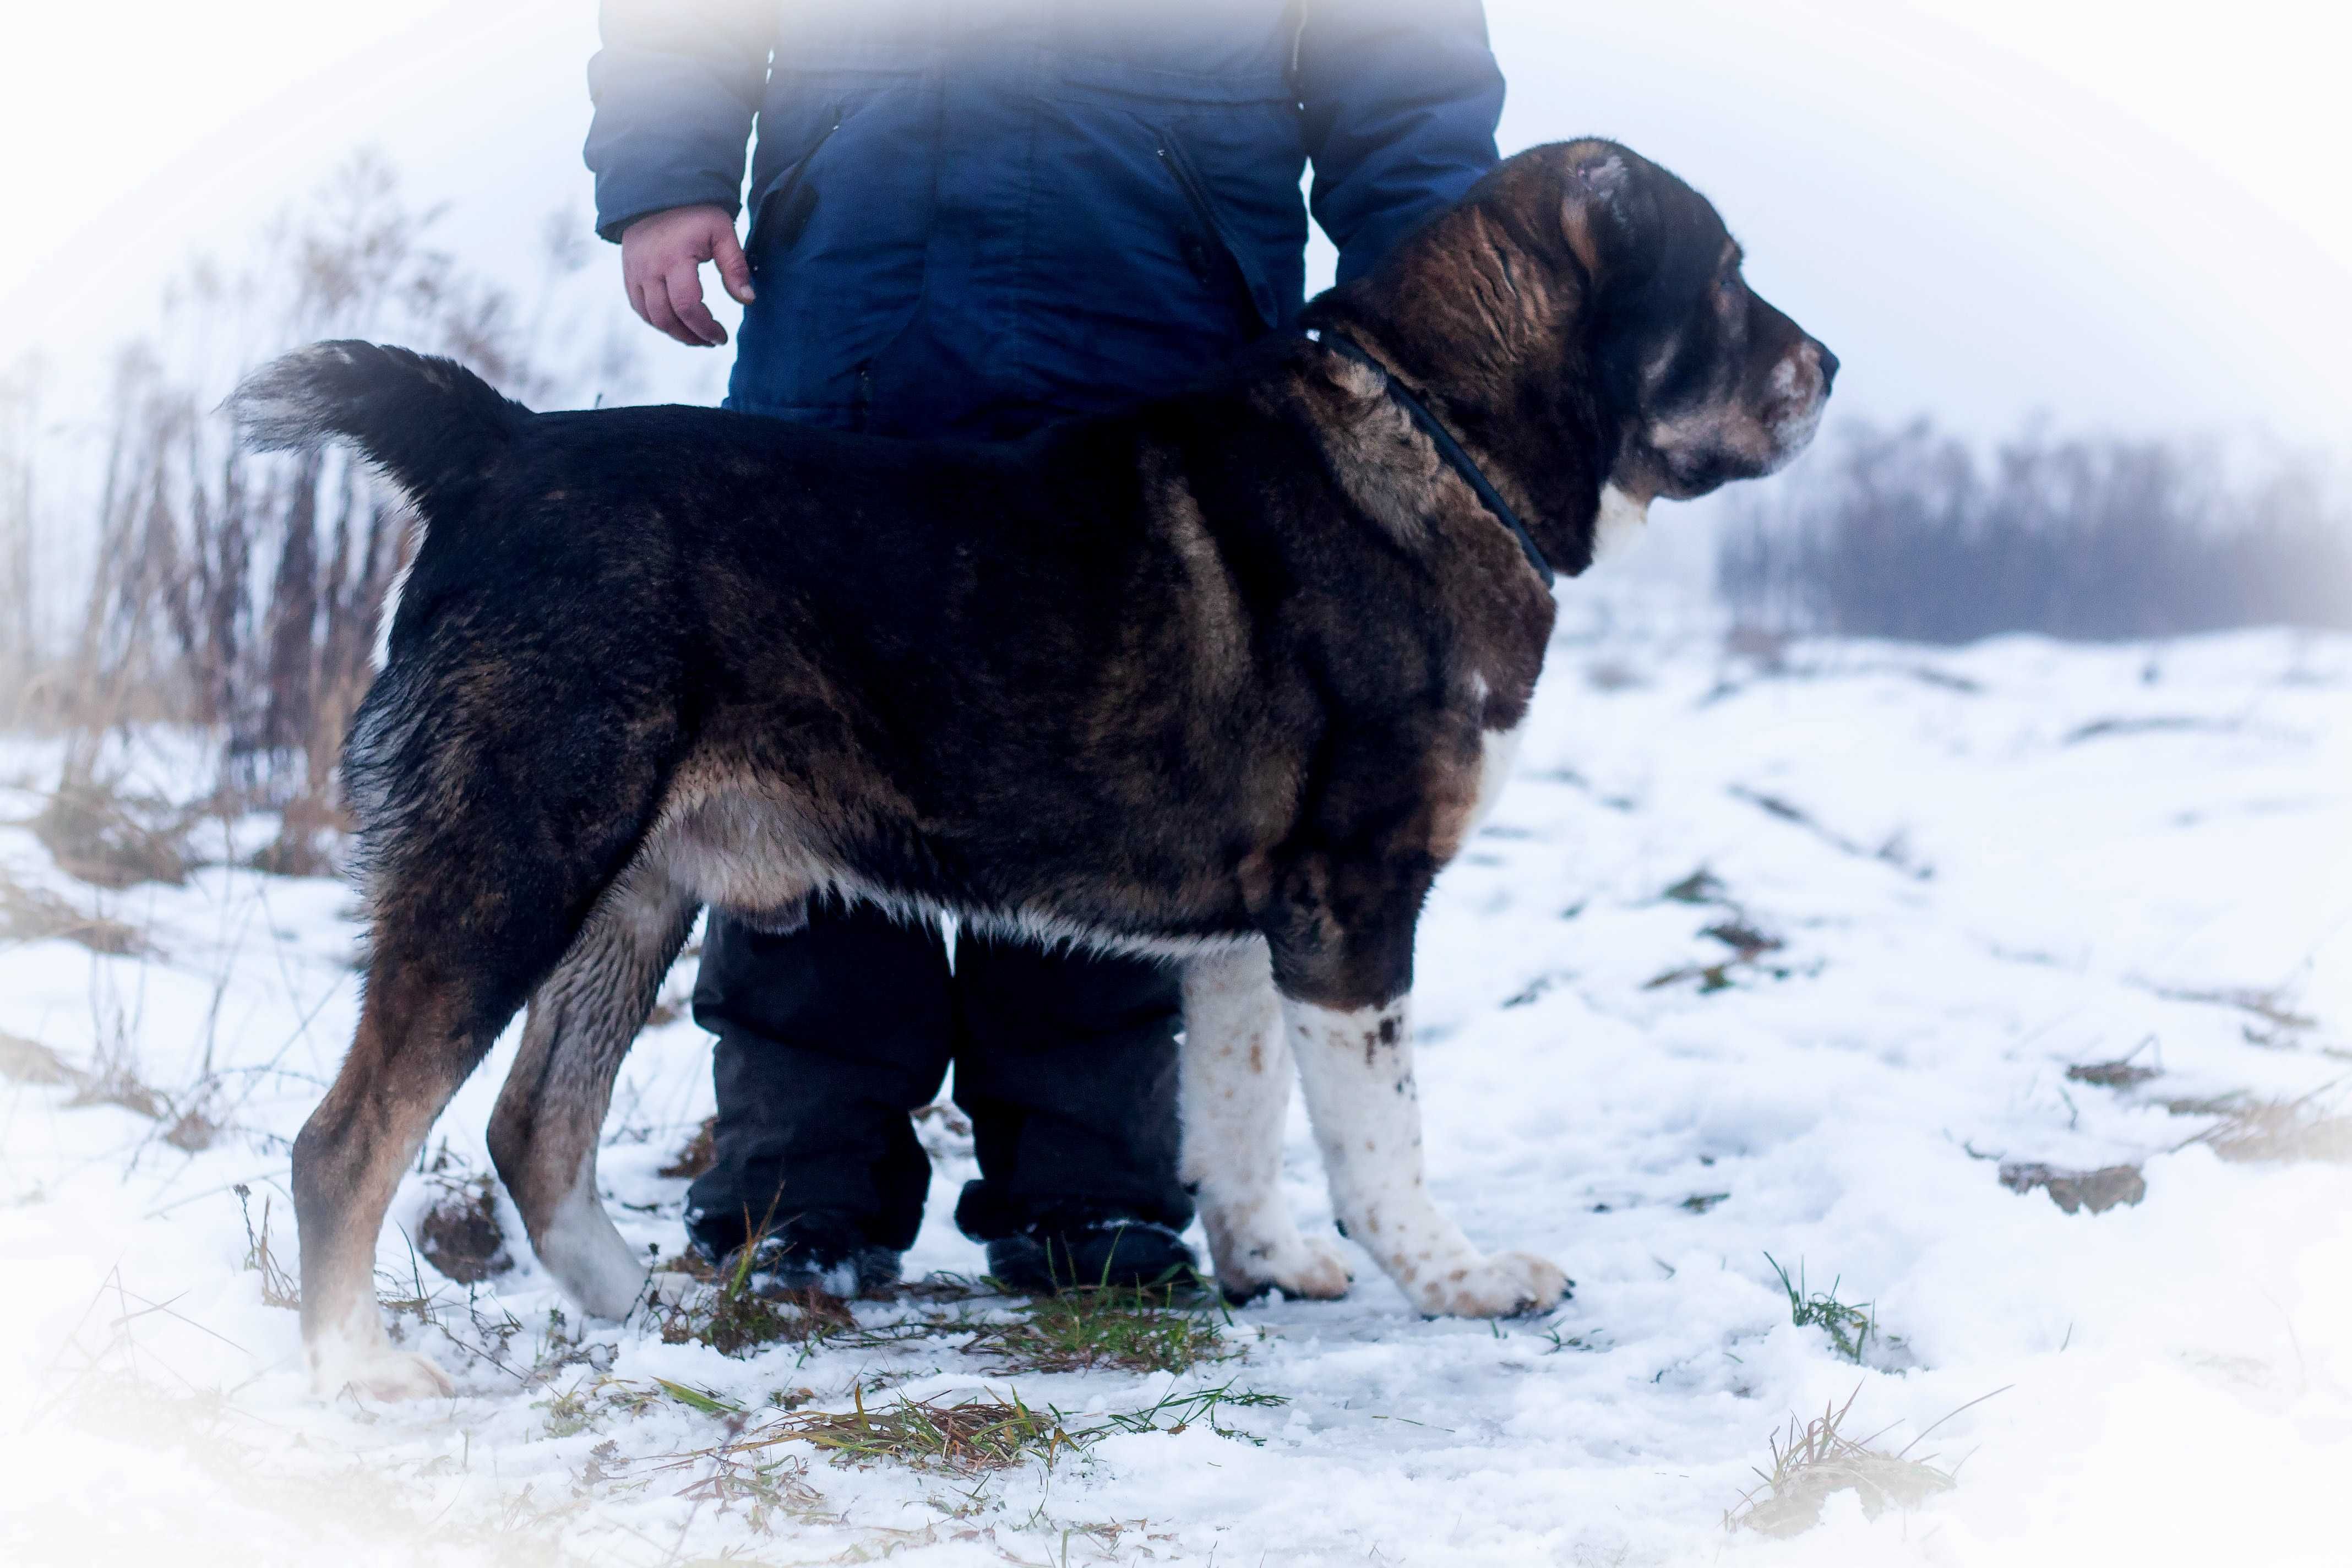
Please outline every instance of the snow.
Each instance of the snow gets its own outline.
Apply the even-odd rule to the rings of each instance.
[[[1539,1251],[1579,1281],[1572,1300],[1534,1321],[1422,1321],[1363,1260],[1345,1302],[1263,1302],[1234,1314],[1241,1358],[1179,1375],[1002,1373],[948,1336],[878,1351],[774,1349],[742,1362],[631,1325],[583,1329],[500,1213],[520,1268],[467,1293],[413,1258],[405,1238],[441,1184],[488,1168],[481,1136],[511,1038],[442,1121],[449,1167],[405,1182],[379,1257],[398,1294],[437,1292],[443,1330],[407,1331],[458,1380],[455,1402],[377,1408],[308,1396],[294,1313],[264,1302],[238,1194],[290,1255],[286,1148],[337,1063],[354,1017],[352,894],[341,885],[207,867],[185,885],[101,892],[64,878],[22,827],[0,828],[0,870],[152,933],[149,955],[104,958],[61,941],[0,947],[0,1028],[86,1068],[110,1059],[227,1130],[195,1153],[165,1140],[165,1120],[0,1079],[0,1369],[16,1391],[0,1419],[0,1561],[13,1563],[805,1563],[891,1552],[908,1563],[1959,1563],[2342,1561],[2339,1500],[2352,1437],[2352,1167],[2227,1162],[2193,1138],[2214,1120],[2164,1107],[2237,1092],[2330,1104],[2352,1037],[2352,641],[2263,631],[2126,648],[2004,638],[1958,650],[1822,640],[1738,658],[1703,623],[1637,608],[1608,633],[1562,637],[1499,810],[1433,899],[1419,945],[1422,1100],[1434,1190],[1480,1245]],[[1080,1421],[1226,1382],[1288,1403],[1142,1434],[982,1480],[831,1462],[802,1443],[780,1447],[793,1507],[765,1519],[707,1484],[730,1423],[655,1394],[656,1377],[748,1405],[803,1387],[818,1407],[1011,1390]],[[1958,1409],[1916,1452],[1967,1460],[1951,1492],[1869,1519],[1849,1490],[1793,1540],[1724,1530],[1775,1433],[1853,1394],[1849,1432],[1895,1447]],[[608,1201],[634,1245],[676,1250],[683,1182],[657,1174],[710,1107],[703,1037],[684,1018],[648,1032],[625,1067],[602,1158]],[[2095,1215],[2000,1185],[2000,1163],[2143,1167],[2146,1199]],[[1767,1255],[1874,1311],[1879,1333],[1858,1367],[1791,1315]],[[969,1148],[934,1127],[935,1192],[909,1271],[980,1269],[948,1218]],[[1303,1122],[1294,1110],[1286,1178],[1296,1212],[1327,1235],[1330,1210]],[[121,759],[166,788],[197,776],[197,740],[158,733]],[[2120,1090],[2067,1079],[2067,1067],[2129,1057],[2162,1075]],[[0,751],[0,778],[53,780],[55,746],[20,738]],[[213,828],[223,856],[268,835],[250,820]],[[505,1372],[463,1350],[505,1323]],[[1783,944],[1734,963],[1733,926]],[[0,820],[29,816],[37,795],[13,787]]]

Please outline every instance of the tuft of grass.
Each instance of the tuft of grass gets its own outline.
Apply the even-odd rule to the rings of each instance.
[[[1818,1326],[1824,1331],[1842,1357],[1859,1364],[1865,1346],[1877,1331],[1871,1303],[1851,1304],[1840,1300],[1836,1294],[1842,1277],[1835,1279],[1827,1292],[1811,1292],[1805,1280],[1801,1259],[1798,1277],[1793,1282],[1785,1268],[1767,1253],[1767,1260],[1774,1268],[1789,1299],[1792,1322],[1799,1327]]]
[[[864,1405],[862,1389],[855,1391],[852,1412],[796,1412],[782,1417],[772,1428],[779,1439],[796,1438],[854,1463],[889,1463],[968,1474],[1001,1470],[1039,1458],[1048,1466],[1076,1444],[1056,1411],[1031,1409],[1015,1393],[1009,1403],[982,1398],[952,1404],[900,1397],[890,1408],[870,1411]]]
[[[2293,1100],[2278,1101],[2235,1096],[2211,1100],[2174,1102],[2167,1108],[2179,1114],[2215,1114],[2221,1120],[2181,1146],[2206,1143],[2222,1159],[2236,1162],[2318,1161],[2352,1163],[2352,1118],[2321,1099],[2338,1087],[2332,1082]]]
[[[1013,1321],[984,1326],[961,1347],[966,1352],[993,1357],[1016,1370],[1052,1373],[1112,1369],[1140,1373],[1181,1373],[1237,1353],[1224,1340],[1231,1321],[1221,1301],[1202,1293],[1180,1303],[1165,1289],[1099,1287],[1032,1300]]]
[[[1764,1486],[1743,1495],[1739,1505],[1724,1514],[1727,1531],[1744,1528],[1774,1537],[1793,1536],[1816,1524],[1828,1497],[1848,1489],[1857,1492],[1866,1517],[1876,1519],[1890,1505],[1908,1510],[1956,1485],[1956,1469],[1945,1470],[1932,1462],[1937,1456],[1911,1458],[1910,1450],[1944,1422],[1993,1394],[1985,1394],[1942,1417],[1900,1450],[1889,1454],[1872,1446],[1883,1433],[1857,1440],[1847,1436],[1843,1429],[1860,1391],[1860,1384],[1843,1405],[1801,1425],[1792,1417],[1786,1432],[1770,1437],[1771,1471],[1756,1470]]]
[[[732,1269],[721,1274],[691,1254],[657,1265],[656,1271],[682,1271],[709,1286],[684,1303],[661,1309],[660,1335],[665,1343],[701,1342],[731,1357],[744,1360],[773,1345],[799,1345],[804,1356],[823,1348],[877,1349],[932,1336],[948,1325],[931,1319],[867,1325],[860,1322],[850,1304],[817,1289],[766,1297],[751,1287],[750,1276],[759,1237],[755,1233],[752,1244],[743,1247]]]
[[[163,800],[128,793],[119,783],[77,772],[60,784],[28,825],[62,870],[94,886],[120,889],[148,881],[184,885],[194,860],[186,844],[191,828],[214,809],[211,801],[179,808]]]
[[[746,1270],[740,1268],[712,1291],[682,1307],[671,1309],[659,1327],[664,1343],[701,1342],[730,1357],[744,1359],[777,1343],[794,1343],[812,1349],[859,1326],[848,1305],[818,1290],[772,1299],[749,1289],[742,1279]]]
[[[868,1408],[862,1386],[853,1388],[853,1408],[845,1412],[792,1410],[719,1448],[698,1452],[740,1463],[744,1455],[800,1440],[853,1465],[889,1464],[969,1476],[988,1474],[1038,1461],[1050,1468],[1065,1455],[1082,1455],[1105,1437],[1121,1434],[1177,1433],[1202,1424],[1219,1436],[1262,1445],[1263,1439],[1226,1424],[1221,1416],[1229,1410],[1281,1407],[1286,1397],[1239,1389],[1229,1383],[1181,1394],[1171,1391],[1145,1409],[1108,1414],[1091,1423],[1079,1424],[1054,1406],[1032,1407],[1013,1389],[1005,1399],[918,1400],[902,1395],[887,1407]],[[750,1413],[704,1392],[666,1383],[660,1386],[670,1397],[702,1412],[740,1423]]]
[[[30,942],[58,939],[75,942],[100,954],[134,957],[151,950],[142,934],[126,924],[100,916],[85,914],[66,900],[38,889],[26,887],[0,872],[0,940]]]

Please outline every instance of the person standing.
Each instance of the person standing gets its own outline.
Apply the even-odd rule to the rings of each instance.
[[[604,0],[585,159],[595,175],[598,233],[619,243],[630,304],[651,327],[694,347],[728,342],[702,296],[704,263],[745,309],[725,405],[749,413],[888,437],[1003,440],[1201,379],[1255,336],[1289,328],[1302,307],[1308,207],[1337,247],[1342,282],[1368,269],[1405,231],[1460,196],[1493,163],[1503,89],[1477,0],[1194,0],[1147,8],[1103,0],[866,0],[846,6],[759,0]],[[717,1038],[714,1162],[688,1191],[687,1225],[697,1249],[732,1267],[743,1247],[757,1289],[859,1294],[891,1282],[919,1228],[930,1171],[908,1115],[937,1095],[950,1061],[981,1168],[954,1213],[1000,1279],[1019,1289],[1155,1282],[1190,1270],[1192,1203],[1178,1176],[1176,974],[1150,960],[1041,948],[900,920],[871,908],[819,902],[798,931],[767,931],[714,910],[706,936],[694,1015]]]

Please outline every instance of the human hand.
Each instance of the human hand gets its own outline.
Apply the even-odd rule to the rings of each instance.
[[[713,204],[667,209],[635,220],[622,234],[622,260],[625,284],[632,308],[646,323],[687,346],[719,346],[728,342],[728,334],[704,304],[699,268],[704,262],[715,262],[724,287],[736,300],[748,305],[754,297],[749,265],[728,211]]]

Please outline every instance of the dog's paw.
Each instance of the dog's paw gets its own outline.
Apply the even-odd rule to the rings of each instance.
[[[1546,1310],[1568,1296],[1571,1284],[1560,1269],[1544,1258],[1523,1253],[1496,1253],[1430,1270],[1405,1286],[1423,1315],[1494,1318]]]
[[[1244,1302],[1275,1289],[1294,1300],[1338,1300],[1346,1294],[1352,1278],[1344,1252],[1335,1244],[1322,1238],[1295,1235],[1280,1246],[1249,1260],[1244,1268],[1219,1270],[1219,1284],[1229,1300]]]
[[[314,1377],[315,1387],[321,1397],[332,1399],[348,1390],[368,1399],[384,1402],[451,1397],[455,1392],[454,1383],[441,1367],[423,1354],[387,1349],[320,1365]]]

